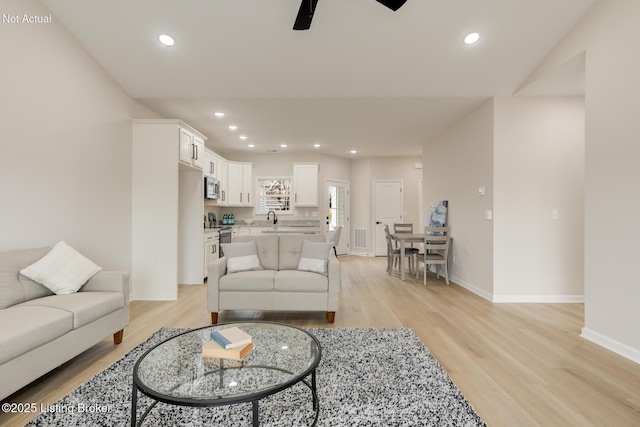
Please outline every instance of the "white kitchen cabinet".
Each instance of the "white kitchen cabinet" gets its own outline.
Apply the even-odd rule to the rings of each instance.
[[[318,177],[319,167],[318,163],[293,163],[293,186],[294,190],[293,199],[295,207],[318,207]]]
[[[204,137],[199,136],[185,128],[180,126],[179,129],[179,161],[186,165],[202,170],[204,163]]]
[[[247,226],[239,226],[233,228],[237,228],[237,235],[250,235],[251,231],[251,227]]]
[[[218,170],[219,172],[217,178],[220,182],[220,194],[216,204],[219,206],[228,206],[228,162],[224,159],[218,156],[217,162]]]
[[[228,162],[227,178],[228,184],[228,206],[242,206],[243,179],[243,173],[242,164],[235,162]]]
[[[218,157],[211,151],[205,148],[203,175],[213,178],[217,178],[218,172],[217,161]]]
[[[211,263],[219,258],[219,250],[218,246],[219,238],[219,231],[212,231],[210,232],[205,232],[204,251],[204,277],[206,278],[208,275],[208,267]]]
[[[253,188],[253,163],[246,163],[242,165],[243,175],[243,186],[242,201],[241,199],[242,206],[251,207],[253,206],[254,195]]]
[[[197,168],[202,170],[204,166],[205,153],[205,149],[204,140],[200,138],[195,134],[193,138],[193,143],[195,152],[193,162],[193,166]]]
[[[231,162],[231,161],[227,163],[228,202],[228,206],[235,206],[248,207],[253,206],[253,192],[252,188],[253,180],[253,163]]]

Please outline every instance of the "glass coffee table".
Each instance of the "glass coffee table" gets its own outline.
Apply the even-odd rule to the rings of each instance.
[[[310,389],[315,416],[312,425],[318,423],[319,405],[316,387],[316,368],[321,358],[322,348],[316,338],[307,332],[297,327],[271,322],[234,322],[208,326],[176,335],[158,344],[145,353],[135,364],[133,374],[131,426],[140,425],[158,402],[184,406],[209,407],[251,402],[253,425],[257,427],[259,419],[258,400],[289,388],[300,381]],[[210,332],[235,325],[253,337],[254,349],[241,361],[202,356],[202,346],[211,340]],[[154,400],[137,422],[137,404],[138,390]]]

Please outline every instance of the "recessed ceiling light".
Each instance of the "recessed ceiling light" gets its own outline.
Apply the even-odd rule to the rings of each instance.
[[[249,149],[250,148],[254,148],[256,146],[253,144],[248,144]]]
[[[287,144],[280,144],[281,149],[282,148],[286,148],[287,146]]]
[[[356,154],[357,152],[357,150],[351,150],[350,153],[352,154]]]
[[[313,145],[315,148],[319,148],[320,146],[321,145],[317,143]]]
[[[174,40],[171,36],[164,34],[162,36],[161,34],[158,38],[163,45],[168,46],[172,46],[175,44]]]
[[[241,135],[238,137],[242,140],[246,140],[248,137],[245,135]]]
[[[468,45],[476,43],[479,39],[480,37],[479,33],[475,32],[472,32],[465,36],[464,41],[464,43]]]
[[[224,117],[225,114],[222,112],[216,112],[213,114],[217,117]]]
[[[229,125],[228,128],[233,131],[237,130],[239,128],[235,125]]]

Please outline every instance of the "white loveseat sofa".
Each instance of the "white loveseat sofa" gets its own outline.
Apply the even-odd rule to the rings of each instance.
[[[20,270],[44,257],[52,248],[31,249],[0,252],[0,400],[5,398],[26,385],[113,334],[114,344],[122,342],[123,329],[129,322],[129,275],[123,272],[100,271],[85,283],[78,292],[65,295],[56,295],[42,285],[20,274]]]
[[[325,242],[324,235],[302,234],[266,234],[236,236],[233,242],[242,242],[255,241],[262,270],[236,272],[228,275],[226,257],[222,257],[209,265],[208,282],[208,309],[211,313],[212,323],[217,323],[219,313],[223,310],[299,311],[326,311],[328,323],[333,323],[338,308],[341,279],[340,263],[331,250],[327,265],[327,275],[306,271],[299,271],[298,266],[304,241]]]

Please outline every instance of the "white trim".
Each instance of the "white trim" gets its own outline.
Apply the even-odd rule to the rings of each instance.
[[[327,190],[330,183],[340,184],[344,186],[347,190],[345,212],[346,216],[345,223],[340,239],[343,243],[347,245],[347,250],[346,255],[350,255],[353,246],[351,240],[351,216],[350,197],[351,199],[350,190],[350,181],[329,178],[325,178],[324,185],[324,195],[322,199],[323,200],[321,208],[327,213],[329,209],[327,205]],[[324,231],[325,235],[328,231],[328,226],[325,220],[320,219],[321,226]],[[320,218],[326,218],[326,216]],[[347,239],[345,243],[345,239]]]
[[[349,253],[349,255],[356,256],[371,257],[375,257],[375,255],[369,252],[358,251],[356,250],[351,250]]]
[[[497,303],[584,303],[584,295],[496,295],[494,294],[492,298],[492,302]]]
[[[585,327],[583,327],[580,336],[585,339],[609,350],[634,362],[640,364],[640,350],[628,346],[620,342],[601,334]]]
[[[483,290],[465,281],[454,276],[450,276],[450,281],[460,286],[481,297],[493,303],[492,296],[490,293]]]
[[[471,284],[455,276],[451,276],[450,280],[456,284],[485,299],[493,303],[584,303],[584,295],[494,295]]]

